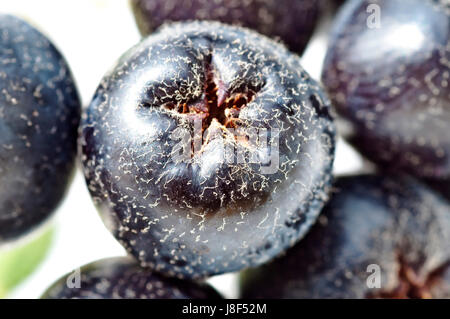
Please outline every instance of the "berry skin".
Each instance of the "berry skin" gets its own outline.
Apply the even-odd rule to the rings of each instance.
[[[427,184],[433,189],[442,195],[447,199],[450,199],[450,182],[447,180],[438,180],[428,179],[430,180],[426,180]]]
[[[308,231],[328,197],[334,153],[335,131],[329,112],[329,102],[319,86],[300,66],[298,57],[279,44],[252,31],[215,22],[173,23],[144,40],[125,54],[101,83],[82,121],[82,159],[88,187],[106,224],[123,246],[140,261],[142,266],[148,266],[167,275],[194,279],[234,271],[264,263],[294,244]],[[177,135],[184,130],[192,139],[183,144]],[[252,131],[270,136],[254,143]],[[187,151],[187,159],[176,159],[181,150]]]
[[[161,25],[167,22],[174,21],[201,20],[214,20],[229,24],[238,25],[252,29],[272,38],[280,38],[293,52],[302,53],[312,35],[321,14],[322,8],[321,0],[260,0],[240,1],[218,0],[213,1],[195,0],[130,0],[138,27],[142,35],[148,35]]]
[[[64,59],[47,38],[27,23],[13,16],[0,14],[0,242],[12,240],[26,233],[45,220],[55,209],[61,200],[68,186],[74,168],[76,152],[77,129],[80,117],[80,100],[70,71]]]
[[[76,273],[70,274],[60,279],[47,290],[42,297],[42,299],[220,299],[222,298],[213,288],[206,284],[200,284],[171,278],[167,278],[155,273],[148,269],[144,269],[139,266],[134,259],[127,257],[117,257],[97,261],[84,266],[80,269],[79,288],[76,288],[77,280],[75,277]]]
[[[326,206],[318,222],[303,240],[279,259],[265,266],[247,271],[242,277],[242,295],[247,298],[450,298],[450,211],[448,203],[421,184],[410,178],[397,176],[391,178],[371,175],[338,178],[335,184],[336,192]],[[377,273],[378,269],[380,287],[377,289]]]
[[[346,3],[340,12],[334,26],[322,76],[323,82],[337,111],[344,119],[347,138],[363,155],[384,167],[396,171],[400,170],[422,178],[428,178],[448,181],[450,177],[450,136],[448,132],[450,113],[450,5],[445,0],[380,0],[375,3],[371,1],[353,0]],[[380,23],[377,29],[377,12],[380,12]]]

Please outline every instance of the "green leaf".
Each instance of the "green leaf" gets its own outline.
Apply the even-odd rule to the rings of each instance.
[[[0,251],[0,299],[5,297],[10,291],[30,275],[44,259],[51,245],[54,232],[53,228],[49,226],[49,229],[45,231],[37,237],[17,247],[15,247],[5,251]]]

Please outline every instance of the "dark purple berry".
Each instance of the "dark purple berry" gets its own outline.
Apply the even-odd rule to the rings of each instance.
[[[243,276],[242,287],[243,296],[249,298],[450,298],[450,207],[447,202],[424,186],[410,178],[397,176],[391,178],[371,175],[339,178],[335,185],[336,192],[325,208],[318,221],[306,237],[283,257],[259,268],[247,271]]]
[[[401,170],[419,177],[450,180],[450,137],[449,130],[450,108],[450,7],[449,1],[439,0],[389,0],[371,1],[353,0],[344,5],[334,25],[323,73],[323,81],[338,112],[343,117],[345,123],[343,131],[349,140],[363,155],[379,164],[394,171]]]
[[[72,273],[65,276],[52,285],[42,296],[43,299],[220,299],[221,297],[213,288],[206,284],[197,283],[171,278],[167,278],[155,273],[148,269],[144,269],[139,266],[134,259],[127,257],[119,257],[105,259],[91,263]]]
[[[280,39],[293,51],[301,53],[310,39],[319,19],[321,11],[321,0],[257,0],[243,1],[217,0],[213,1],[197,0],[131,0],[131,5],[141,34],[146,36],[152,32],[161,25],[167,22],[174,21],[201,20],[213,20],[221,22],[250,28],[270,37]]]
[[[266,262],[299,240],[313,223],[327,198],[334,155],[334,127],[329,112],[329,104],[319,85],[300,67],[299,58],[274,41],[249,30],[212,22],[174,23],[146,39],[126,53],[101,83],[82,123],[82,160],[89,189],[107,225],[127,250],[143,264],[171,276],[198,278],[237,270]]]
[[[13,16],[0,14],[0,242],[13,239],[27,232],[45,220],[54,210],[61,200],[69,183],[74,166],[76,153],[77,128],[80,116],[80,102],[71,73],[63,57],[47,38],[27,23]]]

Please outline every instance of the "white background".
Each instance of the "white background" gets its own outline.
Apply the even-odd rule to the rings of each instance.
[[[102,76],[114,63],[117,58],[140,39],[127,0],[0,0],[0,13],[13,13],[27,20],[49,37],[65,56],[72,70],[80,92],[84,107],[88,104]],[[38,298],[49,285],[63,275],[82,265],[101,258],[126,254],[122,248],[104,227],[92,203],[79,168],[66,198],[50,223],[56,224],[56,236],[46,259],[30,277],[10,294],[9,298]],[[326,48],[326,33],[329,23],[324,22],[303,57],[303,66],[314,78],[319,79],[322,62]],[[349,146],[340,140],[338,144],[334,171],[339,174],[355,171],[362,167],[362,160]],[[211,283],[227,297],[237,297],[237,285],[236,274],[227,274],[210,279]]]

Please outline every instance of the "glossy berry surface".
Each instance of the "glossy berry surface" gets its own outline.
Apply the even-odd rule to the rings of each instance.
[[[368,158],[385,167],[394,171],[401,170],[420,177],[450,180],[450,137],[448,133],[450,114],[450,8],[448,1],[412,0],[381,0],[374,3],[370,1],[353,0],[346,3],[342,9],[333,27],[333,31],[325,63],[322,79],[338,112],[345,121],[345,129],[348,139]]]
[[[196,278],[233,271],[266,262],[299,240],[313,223],[327,198],[334,155],[334,127],[329,112],[329,103],[318,85],[300,66],[299,58],[274,41],[248,30],[211,22],[174,23],[144,40],[124,55],[113,70],[103,79],[83,119],[82,128],[83,166],[89,189],[107,225],[127,250],[141,261],[142,265],[151,267],[170,276]]]
[[[427,184],[433,189],[437,192],[444,196],[447,200],[450,200],[450,183],[448,180],[442,179],[444,180],[440,180],[428,179],[430,180],[426,180]]]
[[[161,25],[167,22],[176,21],[199,20],[213,20],[221,22],[250,28],[270,37],[280,39],[294,52],[301,53],[310,39],[319,19],[322,9],[321,0],[259,0],[241,1],[219,0],[212,1],[196,0],[131,0],[131,4],[141,35],[148,35]]]
[[[409,178],[396,176],[391,178],[368,175],[338,178],[335,185],[336,192],[326,206],[317,223],[304,239],[283,257],[261,268],[247,271],[243,276],[242,291],[244,297],[257,298],[450,298],[450,207],[448,203],[421,184]]]
[[[221,297],[213,288],[205,284],[201,284],[175,279],[166,278],[155,273],[148,269],[144,269],[139,266],[134,259],[127,257],[118,257],[100,260],[81,267],[79,271],[65,276],[52,285],[42,296],[43,299],[220,299]]]
[[[25,233],[46,219],[59,203],[68,185],[74,166],[76,151],[77,128],[80,116],[80,101],[71,74],[63,57],[45,36],[25,22],[12,16],[0,14],[0,242],[11,240]]]

